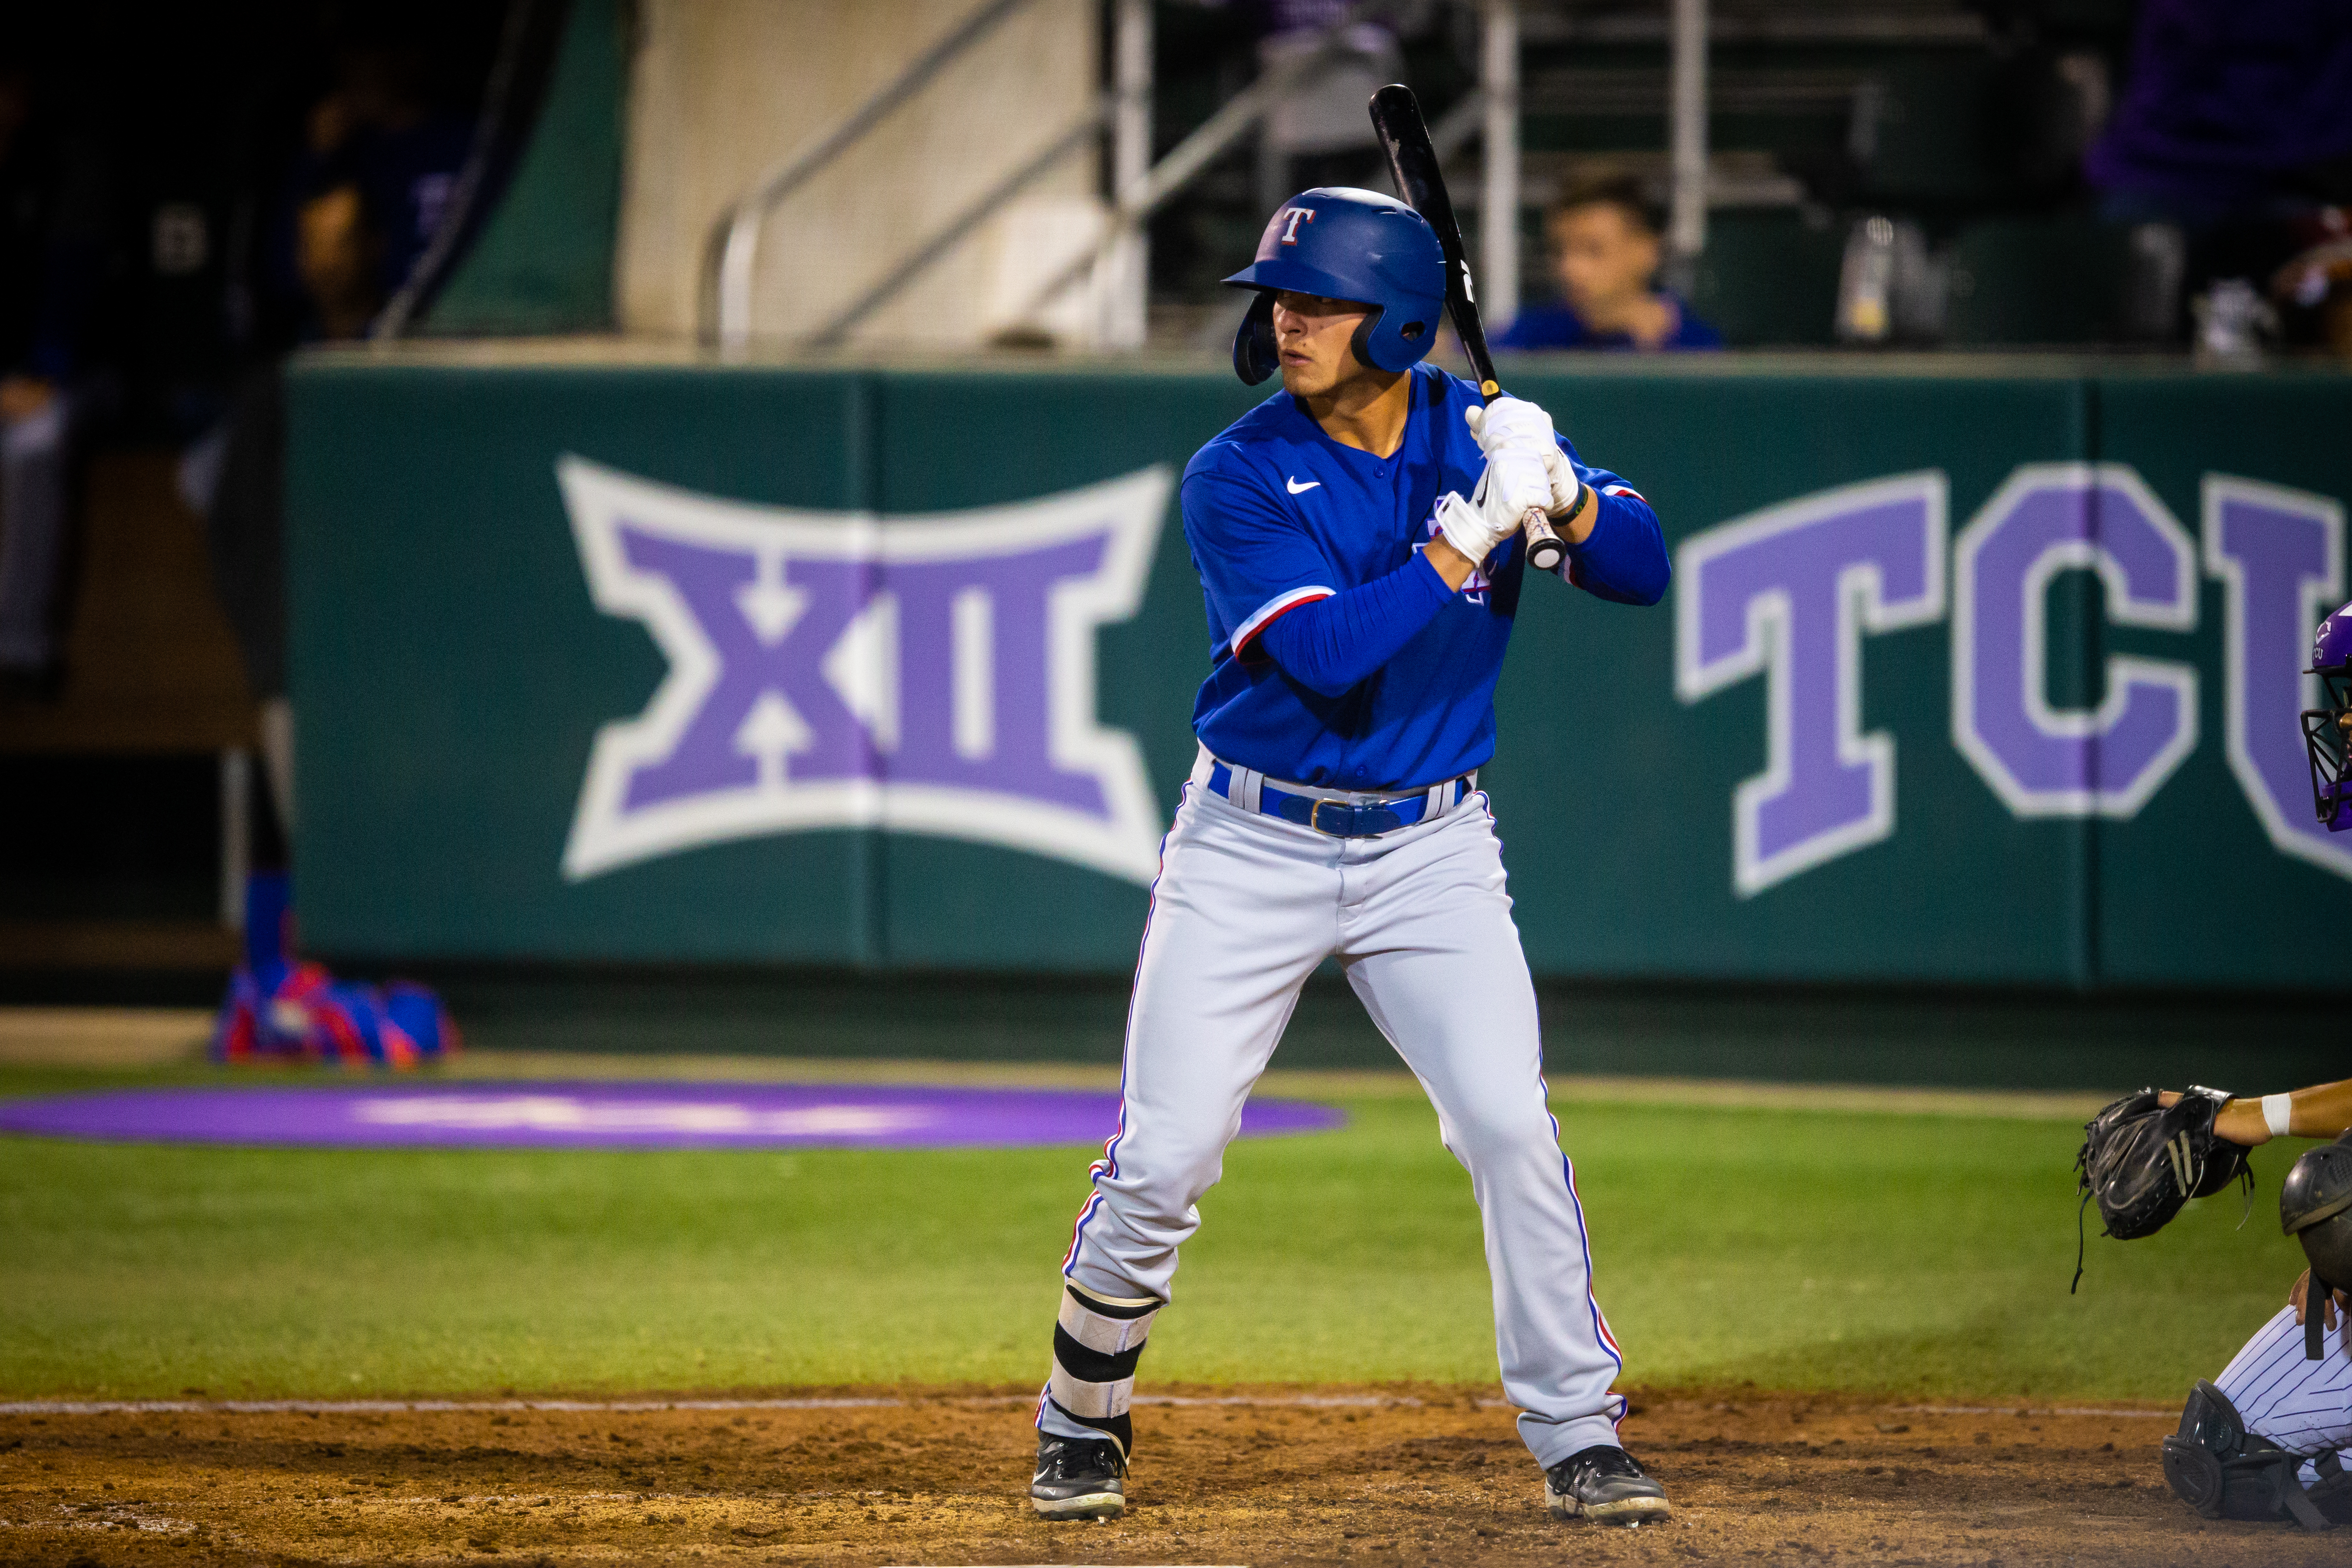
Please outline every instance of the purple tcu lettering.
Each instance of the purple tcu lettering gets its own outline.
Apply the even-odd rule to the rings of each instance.
[[[2332,497],[2211,473],[2201,490],[2205,568],[2225,584],[2225,721],[2230,765],[2275,849],[2352,879],[2352,835],[2332,835],[2315,819],[2300,711],[2318,706],[2315,680],[2306,674],[2313,626],[2344,598],[2344,508]]]
[[[2015,816],[2131,818],[2198,746],[2198,674],[2191,664],[2116,654],[2105,660],[2105,697],[2096,710],[2055,710],[2046,699],[2048,587],[2064,570],[2095,570],[2105,584],[2105,617],[2113,623],[2186,632],[2196,627],[2198,582],[2194,541],[2132,469],[2124,465],[2040,464],[2019,466],[1954,540],[1951,729],[1955,744]]]
[[[643,621],[670,662],[670,673],[640,716],[605,726],[595,741],[563,864],[574,880],[697,845],[758,834],[870,825],[1002,844],[1148,883],[1156,869],[1160,819],[1133,737],[1095,723],[1094,631],[1136,611],[1170,492],[1164,468],[1030,503],[898,520],[751,506],[660,486],[568,455],[557,470],[594,601],[604,612]]]
[[[1686,539],[1676,553],[1676,688],[1681,700],[1691,704],[1759,673],[1767,675],[1767,767],[1738,786],[1734,800],[1734,889],[1743,898],[1890,835],[1895,827],[1895,740],[1885,732],[1862,733],[1862,636],[1934,622],[1945,612],[1946,478],[1929,470],[1821,492],[1717,527]]]

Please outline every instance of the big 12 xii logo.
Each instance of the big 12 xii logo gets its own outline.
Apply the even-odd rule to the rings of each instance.
[[[596,608],[644,622],[670,666],[643,713],[604,727],[596,737],[562,862],[573,881],[702,844],[790,831],[870,827],[959,838],[1047,856],[1143,883],[1153,878],[1161,824],[1134,737],[1096,722],[1096,629],[1131,617],[1140,602],[1169,494],[1171,474],[1158,466],[1085,488],[1000,507],[899,517],[750,505],[661,485],[567,455],[557,474]]]

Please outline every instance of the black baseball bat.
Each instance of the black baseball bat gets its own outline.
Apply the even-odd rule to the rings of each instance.
[[[1478,381],[1482,399],[1489,403],[1501,395],[1476,304],[1461,235],[1432,140],[1414,96],[1408,87],[1392,83],[1377,89],[1369,101],[1370,117],[1387,156],[1400,197],[1428,221],[1438,238],[1447,267],[1446,302],[1450,318]],[[1543,508],[1531,508],[1522,520],[1529,563],[1542,571],[1558,570],[1567,551]]]

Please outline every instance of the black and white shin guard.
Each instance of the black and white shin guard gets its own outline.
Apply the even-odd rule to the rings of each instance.
[[[1067,1422],[1115,1441],[1123,1458],[1131,1452],[1132,1435],[1129,1407],[1138,1364],[1153,1322],[1164,1303],[1157,1298],[1118,1299],[1097,1296],[1066,1280],[1055,1331],[1052,1370],[1045,1395],[1045,1404]]]

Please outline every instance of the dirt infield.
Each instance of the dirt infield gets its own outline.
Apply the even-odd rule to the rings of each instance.
[[[1320,1389],[1196,1396],[1139,1410],[1134,1505],[1118,1523],[1048,1527],[1027,1510],[1028,1419],[1016,1396],[842,1391],[842,1404],[688,1408],[513,1408],[240,1410],[190,1400],[184,1408],[0,1413],[0,1560],[7,1563],[585,1563],[605,1561],[789,1563],[1554,1563],[1566,1554],[1599,1563],[2341,1563],[2343,1539],[2196,1519],[2163,1487],[2154,1451],[2171,1421],[2118,1413],[1928,1410],[1733,1393],[1640,1399],[1624,1437],[1675,1495],[1674,1522],[1633,1531],[1551,1522],[1507,1409],[1450,1389]]]
[[[193,1398],[178,1408],[0,1412],[0,1563],[40,1564],[691,1562],[719,1563],[2339,1563],[2344,1540],[2305,1536],[2291,1527],[2204,1523],[2164,1489],[2155,1452],[2169,1421],[2128,1414],[1927,1410],[1735,1392],[1637,1398],[1625,1438],[1673,1491],[1675,1521],[1635,1531],[1551,1522],[1507,1409],[1458,1390],[1203,1391],[1139,1409],[1133,1507],[1117,1523],[1046,1525],[1031,1515],[1024,1491],[1032,1443],[1021,1396],[843,1390],[839,1402],[705,1406],[235,1409]]]

